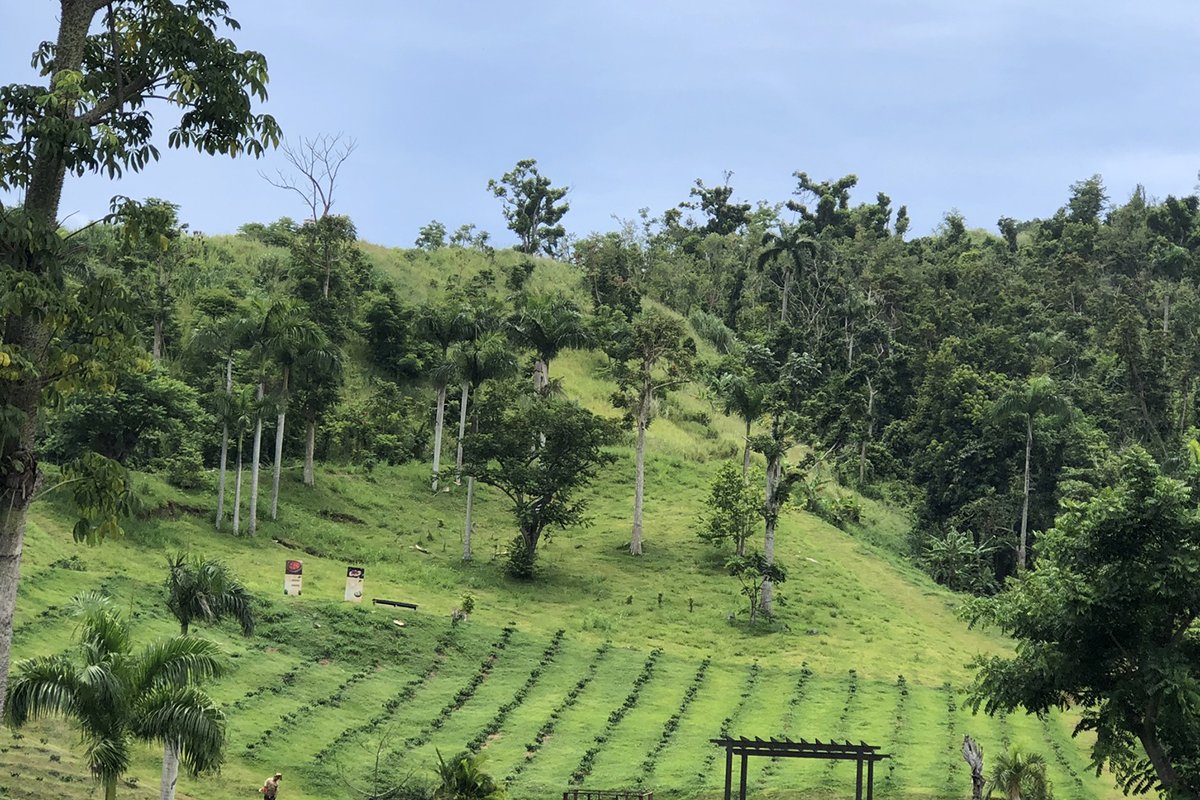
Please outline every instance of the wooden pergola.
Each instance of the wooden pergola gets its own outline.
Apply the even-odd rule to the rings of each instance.
[[[879,748],[862,742],[856,744],[846,741],[842,743],[783,739],[769,739],[737,737],[711,739],[712,744],[725,748],[726,758],[724,800],[733,800],[732,785],[734,755],[740,756],[739,800],[747,800],[747,764],[749,756],[764,756],[774,758],[797,758],[856,761],[856,800],[873,800],[874,763],[891,757],[879,752]],[[866,793],[864,797],[864,764]]]

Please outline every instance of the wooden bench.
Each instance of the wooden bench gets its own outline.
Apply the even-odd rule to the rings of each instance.
[[[617,790],[573,789],[564,791],[562,796],[563,800],[653,800],[653,791]]]
[[[373,598],[372,602],[376,605],[383,605],[393,607],[401,607],[415,610],[418,608],[417,604],[378,598]]]

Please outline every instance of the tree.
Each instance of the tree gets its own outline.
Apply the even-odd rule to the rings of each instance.
[[[1026,753],[1015,747],[996,758],[987,792],[989,796],[998,789],[1009,800],[1049,800],[1052,796],[1051,786],[1046,774],[1046,763],[1044,757],[1035,753]]]
[[[461,476],[465,433],[465,425],[471,390],[478,390],[485,382],[506,377],[516,371],[516,359],[505,336],[494,332],[460,343],[454,355],[454,362],[463,387],[461,400],[460,431],[457,470]],[[472,559],[473,510],[475,478],[468,470],[467,475],[468,485],[463,545],[463,560]],[[471,411],[471,433],[478,433],[479,415]]]
[[[453,366],[449,359],[449,349],[464,334],[464,311],[461,305],[450,301],[444,301],[423,308],[418,320],[418,329],[423,339],[440,352],[440,359],[433,360],[428,371],[436,390],[436,403],[431,486],[433,493],[439,489],[440,469],[447,386],[453,375]]]
[[[240,534],[240,520],[243,468],[243,448],[246,435],[260,422],[263,411],[263,400],[258,394],[257,384],[233,388],[222,404],[221,413],[223,424],[233,431],[236,442],[236,457],[234,503],[232,522],[232,529],[235,536]]]
[[[303,138],[296,142],[284,142],[280,149],[292,170],[291,174],[278,170],[275,179],[262,175],[272,185],[295,193],[301,197],[310,215],[300,230],[300,238],[307,241],[307,248],[323,273],[322,296],[327,299],[330,293],[331,278],[334,268],[344,257],[355,241],[355,230],[348,217],[331,214],[338,177],[343,166],[357,148],[357,143],[351,138],[344,138],[340,133],[335,135],[323,134],[313,138]]]
[[[816,240],[802,230],[800,226],[781,225],[779,233],[769,232],[763,235],[762,242],[763,249],[758,260],[760,270],[775,262],[782,261],[781,276],[779,281],[780,295],[780,323],[788,323],[790,311],[790,300],[793,294],[793,284],[798,277],[803,274],[816,258],[817,250]]]
[[[158,641],[135,653],[128,622],[104,596],[86,593],[75,600],[75,611],[81,619],[78,658],[63,655],[35,657],[18,663],[6,693],[5,721],[16,729],[38,718],[58,716],[73,719],[80,729],[92,774],[102,783],[106,800],[115,798],[118,778],[129,768],[131,742],[138,740],[162,743],[164,750],[162,798],[171,799],[180,761],[193,775],[217,769],[222,761],[225,732],[223,713],[196,683],[224,673],[224,660],[218,647],[208,640],[182,636]]]
[[[1134,446],[1118,459],[1118,482],[1069,507],[1040,538],[1038,568],[1013,579],[997,597],[971,601],[965,612],[973,624],[994,624],[1016,640],[1016,655],[979,657],[971,698],[977,710],[982,705],[989,714],[1023,707],[1030,713],[1043,713],[1054,707],[1078,707],[1082,718],[1076,729],[1095,732],[1092,756],[1096,768],[1108,767],[1127,791],[1142,792],[1158,786],[1169,798],[1200,798],[1200,642],[1196,624],[1200,610],[1200,517],[1187,485],[1165,477],[1144,448]]]
[[[582,313],[575,302],[561,293],[528,294],[521,298],[516,312],[510,320],[510,326],[515,336],[520,343],[534,350],[535,360],[533,379],[535,391],[545,392],[550,384],[549,369],[551,361],[565,348],[582,346],[588,341],[587,330]]]
[[[252,597],[233,572],[221,561],[178,553],[168,559],[169,574],[166,583],[168,607],[179,622],[181,635],[187,636],[193,620],[211,624],[227,617],[236,620],[244,636],[252,636],[254,628],[253,612],[250,605]]]
[[[767,397],[766,388],[737,366],[733,366],[729,371],[721,371],[711,376],[710,387],[724,414],[736,416],[745,424],[745,440],[743,448],[742,469],[743,481],[748,480],[750,467],[751,439],[752,425],[764,416]]]
[[[566,236],[566,230],[559,222],[569,209],[569,204],[561,202],[568,192],[567,187],[552,187],[550,179],[543,176],[537,171],[536,160],[526,159],[517,162],[515,168],[498,179],[489,179],[487,189],[503,202],[503,212],[509,227],[519,238],[518,250],[531,255],[543,253],[553,257],[558,253],[560,241]]]
[[[174,285],[186,257],[187,240],[185,233],[188,226],[179,222],[177,205],[157,198],[149,198],[142,203],[126,200],[121,203],[118,213],[122,221],[123,248],[119,263],[126,282],[141,308],[149,309],[151,320],[151,354],[154,362],[161,362],[165,352],[165,327],[177,289]]]
[[[1053,380],[1047,376],[1041,375],[1032,378],[1011,390],[996,403],[993,413],[997,421],[1022,420],[1026,433],[1022,513],[1018,549],[1017,564],[1019,571],[1027,568],[1027,539],[1031,473],[1031,459],[1034,440],[1034,424],[1038,417],[1045,416],[1058,420],[1071,416],[1071,407],[1068,401],[1060,395]]]
[[[565,528],[583,523],[587,503],[576,494],[598,475],[600,468],[616,460],[605,448],[616,441],[617,431],[612,424],[560,396],[531,394],[524,387],[511,383],[494,383],[476,398],[475,412],[480,422],[478,432],[469,433],[465,443],[464,470],[481,482],[499,490],[509,499],[519,532],[510,550],[508,568],[512,576],[528,580],[534,576],[537,546],[553,527]]]
[[[767,586],[784,583],[787,578],[787,571],[781,563],[766,558],[764,554],[756,551],[747,556],[739,555],[729,560],[725,565],[731,574],[738,578],[742,585],[741,593],[747,598],[749,605],[749,621],[752,625],[757,619],[757,614],[761,610],[769,616],[771,612],[763,604],[763,593]]]
[[[760,494],[749,485],[732,462],[726,462],[721,465],[710,487],[710,495],[706,502],[708,512],[703,521],[704,525],[699,536],[712,544],[717,545],[732,542],[737,557],[745,556],[745,543],[752,535],[761,515],[762,501]]]
[[[185,111],[167,137],[168,148],[192,148],[208,154],[260,155],[280,139],[274,118],[253,112],[253,101],[266,99],[267,62],[260,53],[239,50],[221,29],[238,27],[223,0],[187,0],[183,2],[60,0],[57,36],[41,45],[33,56],[44,81],[0,87],[0,190],[25,193],[20,209],[0,209],[0,264],[7,298],[3,326],[6,357],[18,366],[4,383],[0,411],[0,485],[5,486],[0,509],[0,691],[7,681],[12,625],[26,515],[39,481],[37,458],[38,413],[45,396],[67,391],[85,375],[103,372],[105,366],[126,356],[118,338],[123,322],[101,313],[115,305],[102,284],[75,288],[62,281],[64,253],[58,215],[65,176],[102,172],[112,177],[141,169],[157,157],[151,99]],[[103,9],[107,29],[93,31],[93,23]]]
[[[435,800],[501,800],[505,794],[493,778],[482,769],[483,755],[463,752],[447,760],[443,759],[439,750],[434,749],[438,760],[437,769],[438,786],[434,789],[433,796]]]
[[[217,504],[215,527],[220,530],[224,517],[224,506],[230,425],[229,416],[226,412],[233,393],[233,370],[237,351],[243,347],[251,327],[251,321],[241,308],[235,308],[222,315],[208,316],[197,326],[189,343],[192,348],[217,354],[221,357],[223,385],[224,389],[221,418],[222,422],[222,434],[219,461]]]
[[[643,513],[645,469],[646,431],[652,419],[655,401],[662,402],[669,390],[689,381],[696,346],[678,319],[656,310],[645,309],[629,323],[616,316],[606,336],[605,348],[611,360],[612,373],[618,387],[612,399],[614,405],[625,412],[626,422],[632,424],[636,430],[635,471],[635,493],[630,549],[632,555],[642,555]]]
[[[415,243],[416,247],[431,253],[446,246],[447,229],[444,224],[436,220],[433,220],[420,228]]]

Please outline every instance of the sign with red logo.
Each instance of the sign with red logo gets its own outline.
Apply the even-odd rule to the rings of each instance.
[[[302,584],[303,561],[290,559],[285,562],[285,570],[284,591],[285,595],[293,596],[297,596],[301,594]]]
[[[357,603],[362,601],[363,593],[363,586],[365,571],[363,567],[348,566],[347,573],[345,591],[344,597],[345,601],[353,602]]]

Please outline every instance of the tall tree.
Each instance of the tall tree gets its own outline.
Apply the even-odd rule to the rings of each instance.
[[[815,239],[803,231],[800,226],[781,225],[779,232],[767,232],[762,237],[762,251],[758,260],[759,269],[765,269],[769,264],[779,263],[777,283],[780,291],[779,322],[787,324],[791,313],[791,299],[794,293],[794,283],[811,265],[817,256],[817,244]]]
[[[989,714],[1019,708],[1041,714],[1054,707],[1077,707],[1081,717],[1076,729],[1095,732],[1092,754],[1095,767],[1110,769],[1125,790],[1139,793],[1158,787],[1167,797],[1191,800],[1200,797],[1200,639],[1197,635],[1200,601],[1200,517],[1190,488],[1164,476],[1144,448],[1134,446],[1113,465],[1118,481],[1066,510],[1040,538],[1038,568],[1008,582],[997,597],[976,599],[966,609],[971,622],[996,625],[1016,640],[1015,655],[979,657],[971,697],[976,708],[983,706]]]
[[[0,441],[0,483],[4,487],[0,513],[0,691],[7,681],[12,625],[26,515],[40,477],[36,454],[38,413],[45,393],[66,391],[79,374],[94,374],[120,354],[109,317],[96,316],[110,299],[90,286],[80,291],[62,281],[63,253],[58,214],[65,176],[99,172],[116,177],[127,171],[139,171],[155,158],[153,99],[184,112],[166,138],[169,148],[193,148],[208,154],[260,154],[280,140],[275,119],[253,112],[253,101],[266,99],[267,61],[257,52],[240,50],[222,29],[238,27],[223,0],[189,0],[174,4],[149,0],[60,0],[57,34],[37,48],[33,62],[41,71],[41,82],[0,86],[0,190],[24,191],[21,209],[0,211],[4,285],[25,287],[10,296],[2,321],[7,355],[22,366],[4,385],[0,401],[5,422]],[[104,348],[96,346],[96,335],[107,325]],[[93,28],[103,10],[104,29]]]
[[[161,362],[165,354],[165,329],[177,289],[178,274],[183,267],[187,254],[186,224],[180,224],[177,205],[157,198],[149,198],[142,203],[126,200],[120,204],[118,212],[122,220],[123,248],[119,261],[127,283],[139,306],[149,311],[151,330],[151,355],[154,361]]]
[[[496,383],[481,393],[475,404],[480,423],[478,432],[467,436],[464,469],[476,479],[501,491],[511,504],[519,532],[509,553],[508,570],[515,578],[534,578],[537,547],[553,527],[565,528],[583,523],[586,501],[578,497],[578,492],[596,477],[601,467],[616,459],[605,449],[616,440],[617,432],[612,424],[560,396],[531,394],[527,389],[510,383]]]
[[[223,713],[196,684],[224,673],[224,660],[218,647],[208,640],[182,636],[159,641],[135,652],[128,622],[107,599],[91,593],[76,599],[76,613],[81,617],[78,658],[66,655],[44,656],[19,662],[6,693],[5,721],[16,729],[39,718],[60,716],[73,720],[80,728],[91,772],[103,784],[105,800],[115,799],[118,779],[129,769],[131,743],[137,740],[161,743],[165,749],[161,798],[172,799],[180,761],[194,774],[216,769],[222,761],[225,734]]]
[[[517,361],[508,341],[502,334],[492,332],[462,343],[456,349],[454,360],[463,388],[462,401],[464,410],[470,406],[470,391],[479,389],[485,382],[510,376],[516,370]],[[475,477],[466,471],[468,485],[463,545],[463,560],[472,559],[473,509]],[[460,437],[458,471],[462,473],[462,460],[464,451],[465,433],[464,426],[459,429],[464,432]],[[470,414],[472,435],[478,433],[479,415],[472,410]]]
[[[452,345],[462,337],[464,325],[463,309],[460,304],[448,300],[429,305],[424,308],[418,320],[418,327],[423,338],[440,353],[440,359],[434,360],[428,371],[436,391],[436,403],[431,486],[435,493],[439,487],[447,387],[453,376],[453,366],[449,358],[449,351]]]
[[[348,217],[331,214],[340,171],[357,147],[356,141],[339,133],[334,135],[325,134],[292,142],[284,142],[280,149],[291,170],[277,170],[275,177],[262,176],[273,185],[301,196],[310,215],[300,230],[323,274],[322,293],[324,298],[329,298],[331,278],[335,268],[343,259],[356,238],[354,228]]]
[[[1031,483],[1031,463],[1034,440],[1035,421],[1039,417],[1044,416],[1060,420],[1070,415],[1072,411],[1070,404],[1059,392],[1053,380],[1044,374],[1031,378],[1011,390],[996,403],[993,413],[998,421],[1021,420],[1025,429],[1025,447],[1022,514],[1017,555],[1018,570],[1025,570],[1027,565],[1028,517]]]
[[[537,169],[536,160],[526,159],[518,162],[512,171],[506,173],[499,179],[489,179],[487,187],[503,204],[503,212],[509,227],[519,238],[518,250],[531,255],[542,253],[552,256],[558,255],[560,242],[567,234],[560,222],[569,209],[569,203],[561,202],[568,192],[567,187],[552,187],[550,179],[541,175]]]
[[[745,370],[743,366],[731,361],[728,370],[721,370],[712,375],[710,381],[710,388],[724,414],[735,416],[743,422],[745,428],[742,463],[742,474],[743,482],[748,481],[751,456],[751,436],[753,424],[762,418],[766,410],[767,388],[753,379]]]
[[[653,309],[645,309],[629,323],[617,316],[606,336],[605,348],[612,361],[612,373],[619,387],[613,397],[614,406],[624,410],[627,422],[634,426],[636,433],[634,510],[630,546],[631,555],[642,555],[646,433],[653,416],[655,402],[663,400],[668,392],[688,381],[695,353],[695,344],[678,319]]]

